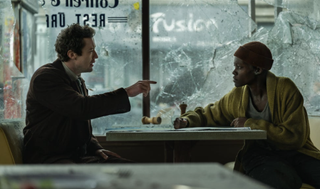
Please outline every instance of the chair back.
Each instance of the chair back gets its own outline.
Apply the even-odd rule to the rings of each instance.
[[[11,150],[10,146],[5,133],[1,127],[0,128],[0,149],[1,153],[0,158],[0,164],[15,164],[15,163]]]
[[[22,164],[22,158],[23,138],[23,133],[24,121],[5,121],[1,120],[0,123],[0,164]]]

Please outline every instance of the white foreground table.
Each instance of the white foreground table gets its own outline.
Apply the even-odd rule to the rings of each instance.
[[[68,189],[74,188],[79,189],[96,189],[101,188],[124,189],[188,189],[237,189],[241,188],[250,189],[264,189],[271,188],[240,174],[233,172],[217,163],[212,163],[196,164],[191,164],[110,164],[88,165],[26,165],[0,166],[0,188],[11,188],[16,186],[27,185],[35,186],[38,188],[43,188]]]

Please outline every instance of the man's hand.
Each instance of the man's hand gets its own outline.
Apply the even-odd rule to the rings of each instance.
[[[230,126],[239,127],[244,127],[245,121],[246,123],[247,118],[243,117],[245,118],[241,117],[243,118],[237,118],[232,121],[230,125]]]
[[[144,97],[146,97],[151,89],[150,84],[155,84],[158,82],[154,81],[146,80],[141,80],[130,86],[125,89],[126,90],[129,97],[133,97],[139,95],[137,94],[143,93]]]
[[[102,157],[102,158],[106,160],[108,159],[108,155],[114,156],[120,158],[122,157],[117,154],[108,150],[102,149],[100,149],[96,151],[95,154]]]
[[[188,120],[184,118],[176,118],[173,124],[174,124],[174,127],[175,129],[184,128],[188,125]]]

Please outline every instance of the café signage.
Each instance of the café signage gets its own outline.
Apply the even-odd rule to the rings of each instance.
[[[45,7],[51,6],[50,10],[51,9],[59,8],[60,11],[53,14],[46,14],[46,24],[48,28],[65,27],[67,23],[70,23],[65,19],[73,19],[72,23],[78,23],[82,25],[89,25],[92,27],[105,27],[106,23],[127,23],[127,17],[108,17],[103,13],[84,13],[83,10],[88,8],[101,9],[106,9],[108,8],[113,9],[119,6],[119,0],[53,0],[49,1],[42,0],[42,6]],[[79,9],[79,12],[75,11],[73,15],[70,15],[70,10],[69,13],[65,12],[60,12],[62,8],[72,8]]]
[[[114,8],[118,6],[119,2],[119,0],[51,0],[51,5],[55,7],[59,6],[63,4],[64,4],[65,7],[75,7],[77,8],[82,6],[88,8]],[[45,0],[42,0],[42,5],[43,7],[46,3]],[[111,5],[110,3],[111,1]],[[62,3],[63,2],[65,3]]]

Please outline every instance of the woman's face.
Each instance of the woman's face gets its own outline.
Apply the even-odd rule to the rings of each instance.
[[[240,87],[245,85],[249,85],[255,82],[256,80],[256,74],[254,73],[255,71],[253,66],[246,63],[240,59],[236,57],[234,59],[234,67],[235,67],[232,73],[234,75],[233,77],[233,81],[236,87]]]

